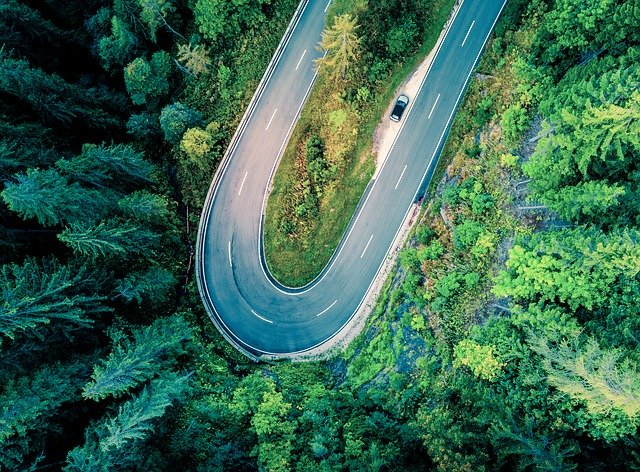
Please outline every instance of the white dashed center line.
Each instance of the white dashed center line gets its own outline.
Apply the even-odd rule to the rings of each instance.
[[[238,196],[240,196],[242,190],[246,179],[248,174],[248,170],[245,174],[243,179],[241,183],[240,190],[239,188]]]
[[[362,253],[360,258],[364,258],[363,257],[369,245],[370,244],[373,237],[373,234],[372,234]]]
[[[233,267],[232,265],[231,248],[231,241],[229,241],[228,246],[228,254],[230,266]]]
[[[440,96],[440,94],[439,93],[436,99],[428,116],[428,119],[430,119],[437,104],[439,100]]]
[[[268,323],[274,324],[272,323],[274,322],[270,320],[259,315],[252,309],[251,310],[251,311],[255,316],[264,321]]]
[[[394,189],[395,190],[397,189],[402,178],[407,168],[407,166],[406,164],[398,180]]]
[[[334,306],[337,302],[337,300],[335,300],[332,304],[322,311],[316,315],[318,317],[325,313],[326,312]]]
[[[273,113],[267,125],[265,130],[268,130],[273,120],[278,109],[276,108]]]
[[[295,70],[299,70],[298,69],[307,51],[306,49],[305,49],[297,64],[295,68]]]
[[[463,41],[461,45],[461,47],[465,47],[464,46],[473,27],[475,23],[475,19],[471,24],[468,31],[467,32]]]

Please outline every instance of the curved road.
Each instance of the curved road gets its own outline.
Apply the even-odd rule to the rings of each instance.
[[[506,0],[464,0],[448,29],[420,90],[405,113],[397,139],[381,167],[376,179],[369,187],[336,253],[319,278],[303,289],[287,289],[271,279],[265,268],[261,250],[262,220],[271,177],[315,77],[313,61],[319,54],[315,49],[324,26],[327,1],[310,0],[302,4],[255,96],[213,180],[203,212],[198,235],[197,272],[200,293],[211,318],[227,340],[249,356],[285,356],[321,347],[345,327],[362,303],[406,215],[423,185],[429,182],[451,121],[477,61]]]

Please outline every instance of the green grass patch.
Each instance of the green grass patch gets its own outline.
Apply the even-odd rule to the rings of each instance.
[[[356,108],[336,90],[335,84],[319,78],[312,90],[277,170],[267,205],[264,232],[264,247],[267,264],[274,277],[287,286],[301,286],[313,280],[327,264],[335,251],[375,170],[375,160],[371,151],[373,134],[378,123],[394,96],[398,87],[433,48],[456,0],[439,0],[434,2],[432,20],[423,35],[423,41],[415,54],[393,68],[385,80],[361,99],[367,104]],[[313,214],[297,217],[306,211],[301,203],[309,193],[310,182],[305,182],[305,145],[310,136],[318,136],[324,141],[326,161],[334,168],[333,179],[323,187]],[[356,10],[362,2],[353,1],[351,5]],[[339,7],[344,11],[348,2],[342,1]]]

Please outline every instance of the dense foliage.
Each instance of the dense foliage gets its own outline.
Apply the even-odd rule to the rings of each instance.
[[[192,278],[193,229],[214,168],[296,5],[291,0],[102,0],[98,2],[6,0],[0,4],[0,386],[0,470],[192,470],[196,471],[519,470],[640,470],[640,374],[637,342],[640,328],[639,139],[640,107],[639,84],[640,7],[636,1],[510,0],[454,126],[444,157],[449,165],[365,331],[344,354],[326,362],[253,364],[228,347],[206,318]],[[356,67],[335,58],[336,75],[376,82],[405,49],[419,46],[428,0],[358,2],[359,63]],[[323,186],[336,172],[326,157],[327,141],[312,133],[301,147],[312,186]],[[363,91],[347,88],[345,100],[364,106]],[[389,11],[400,12],[407,21],[397,25]]]

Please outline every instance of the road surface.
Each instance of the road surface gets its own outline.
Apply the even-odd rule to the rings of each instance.
[[[338,249],[319,277],[305,287],[294,289],[281,286],[268,274],[262,252],[262,222],[270,180],[315,77],[314,59],[320,54],[315,48],[324,27],[327,1],[308,0],[299,10],[247,112],[213,180],[203,212],[198,234],[197,271],[199,289],[208,313],[221,333],[239,349],[250,356],[287,356],[330,347],[334,338],[348,323],[361,305],[406,215],[424,184],[430,180],[452,119],[474,68],[506,0],[464,0],[450,23],[421,88],[405,113],[397,139],[364,196]]]

